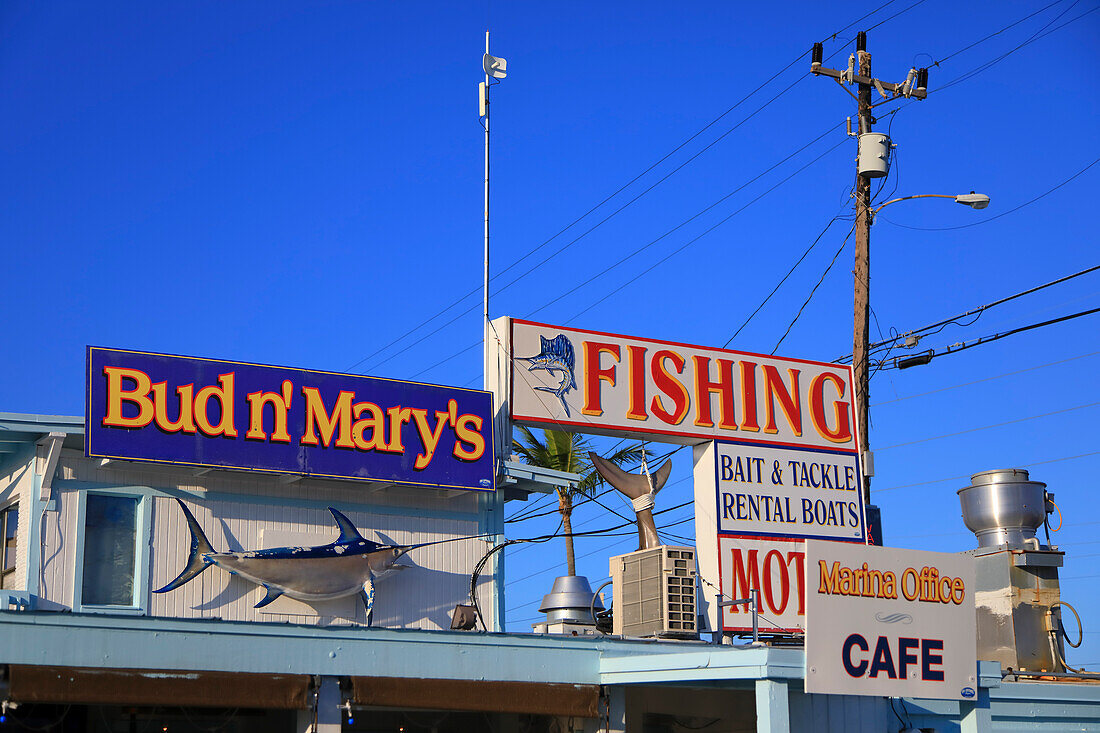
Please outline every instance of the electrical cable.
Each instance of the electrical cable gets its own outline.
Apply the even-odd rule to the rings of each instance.
[[[797,81],[785,87],[781,91],[721,135],[688,158],[643,191],[552,254],[496,290],[492,295],[497,295],[548,262],[647,194],[700,156],[789,91],[809,74],[805,74]],[[805,50],[789,63],[720,115],[644,171],[545,241],[490,278],[490,283],[547,245],[651,171],[731,112],[789,69],[807,54]],[[354,364],[352,368],[370,359],[453,308],[470,296],[475,294],[482,288],[475,288],[442,310],[367,357]],[[477,303],[426,336],[433,335],[477,307]],[[374,364],[373,369],[411,348],[418,341]]]
[[[972,48],[1000,34],[1046,10],[1065,1],[1066,0],[1056,0],[1047,5],[982,38],[935,61],[930,66],[930,68],[939,66],[951,58]]]
[[[529,318],[550,306],[559,303],[562,297],[573,293],[657,243],[672,233],[789,160],[839,127],[838,123],[798,149],[793,153],[735,189],[720,199],[654,240],[638,248],[617,262],[605,268],[565,293],[554,298],[526,314],[523,318]],[[792,178],[820,160],[845,142],[846,138],[832,147],[718,222],[664,257],[631,279],[623,286],[628,285],[707,235]],[[414,341],[386,359],[392,358],[416,346],[477,308],[476,304],[438,328]],[[414,379],[482,344],[479,340],[421,370],[413,375]],[[604,296],[569,319],[574,320],[622,288],[608,291]]]
[[[845,143],[846,139],[841,141],[795,171],[709,228],[660,259],[633,277],[617,289],[608,291],[600,298],[572,316],[571,320],[575,320],[615,294],[623,291],[627,286],[635,284],[639,279],[684,250],[705,236],[711,233],[737,215],[790,180],[794,177],[822,159]],[[547,307],[550,303],[539,309]]]
[[[933,350],[933,357],[939,357],[960,352],[978,346],[990,343],[1020,333],[1041,328],[1077,318],[1094,314],[1100,312],[1100,308],[1092,309],[1029,325],[987,336],[980,337],[968,342],[960,342],[948,347],[942,351]],[[895,357],[893,365],[882,367],[886,369],[897,369],[897,357]]]
[[[919,482],[908,484],[876,489],[876,493],[914,487],[963,479],[970,479],[971,473],[961,475],[938,479]],[[1100,455],[1100,450],[1075,455],[1021,464],[1013,464],[1020,468],[1029,468],[1035,466],[1072,460],[1099,455]]]
[[[1063,28],[1100,9],[1100,6],[1095,7],[1048,31],[1049,26],[1058,20],[1071,10],[1081,0],[1076,0],[1069,7],[1040,29],[1028,39],[996,58],[967,72],[952,80],[937,89],[938,92],[943,91],[957,84],[967,80],[985,71],[1019,50]]]
[[[876,452],[928,442],[932,441],[1009,425],[1092,407],[1100,406],[1100,402],[1092,402],[1044,413],[1011,420],[955,432],[892,445],[884,447],[876,448]]]
[[[852,228],[846,236],[819,280],[814,286],[794,317],[784,333],[770,353],[774,355],[791,330],[818,289],[832,268],[841,253],[846,246],[848,241],[855,229],[855,223]]]
[[[722,348],[728,348],[741,332],[769,301],[807,256],[835,222],[843,218],[838,214],[827,223],[825,227],[813,241],[804,251],[797,261],[791,267],[772,290],[725,343]]]
[[[559,295],[544,305],[525,316],[529,317],[549,306],[574,293],[647,250],[690,223],[721,204],[753,183],[787,162],[837,129],[840,125],[833,125],[820,135],[752,178],[738,186],[688,218],[684,220],[658,237],[635,249],[611,265],[604,268],[572,288]]]
[[[1064,359],[993,376],[985,378],[912,395],[870,404],[872,407],[876,407],[926,396],[955,389],[974,385],[1047,367],[1061,364],[1080,359],[1099,355],[1100,351],[1096,351]]]
[[[723,112],[630,180],[547,239],[491,277],[490,282],[498,278],[546,246],[610,201],[667,160],[720,121],[804,58],[809,51],[808,49],[796,56],[778,71],[769,76],[759,85]],[[474,288],[438,312],[411,329],[407,330],[398,337],[350,366],[344,371],[349,371],[370,360],[430,323],[465,300],[478,292],[482,288]],[[699,151],[639,196],[629,202],[628,206],[703,153],[708,150],[742,124],[795,85],[791,84],[753,113]],[[864,19],[893,4],[897,0],[889,0],[833,34],[833,38]],[[921,0],[871,27],[877,27],[925,1]],[[374,369],[397,355],[396,353],[369,367]],[[617,210],[612,216],[621,211],[625,206]],[[516,281],[512,280],[505,288]],[[432,335],[443,329],[437,329]],[[556,254],[561,252],[564,248],[558,250]],[[453,320],[443,326],[454,322]]]
[[[921,334],[949,324],[964,325],[958,323],[959,319],[965,318],[985,311],[994,307],[1068,281],[1087,274],[1100,270],[1100,265],[1096,265],[1010,295],[969,310],[965,312],[901,334],[895,339],[882,341],[869,344],[869,348],[873,350],[912,334]],[[852,354],[848,354],[836,360],[837,363],[843,363],[851,359]]]
[[[871,26],[864,29],[864,32],[868,32],[877,28],[891,20],[926,2],[926,0],[917,0],[917,1],[903,9]]]

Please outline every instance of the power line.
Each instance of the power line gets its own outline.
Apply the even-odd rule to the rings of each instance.
[[[769,301],[812,250],[834,223],[844,217],[837,215],[830,220],[825,227],[778,283],[741,325],[722,347],[727,348],[741,332]]]
[[[621,291],[625,286],[633,284],[657,267],[689,247],[700,239],[709,234],[746,209],[790,180],[794,177],[822,159],[842,145],[847,140],[842,140],[816,158],[810,161],[735,211],[695,237],[688,241],[636,275],[625,283],[617,290],[608,292],[603,296],[582,310],[573,315],[570,320],[574,320],[606,300],[614,294]]]
[[[1025,290],[1021,291],[969,310],[965,312],[907,332],[899,334],[891,339],[878,342],[869,345],[869,349],[877,349],[896,342],[907,336],[925,333],[937,329],[936,334],[945,326],[953,323],[957,325],[972,325],[974,320],[967,324],[957,323],[961,319],[980,314],[989,309],[1024,296],[1029,295],[1087,274],[1100,270],[1100,264],[1073,273]],[[836,360],[839,364],[851,359],[851,353]]]
[[[1015,419],[1003,422],[921,439],[875,449],[879,452],[895,448],[908,446],[985,430],[1019,423],[1050,416],[1098,406],[1100,402],[1093,402],[1040,414]]]
[[[1029,38],[1000,56],[961,75],[955,79],[940,87],[937,91],[942,91],[971,78],[990,68],[1017,51],[1067,26],[1100,9],[1100,6],[1095,7],[1050,30],[1045,30],[1068,12],[1081,0],[1076,0],[1068,8],[1045,25]]]
[[[634,282],[715,230],[777,188],[822,159],[845,142],[845,138],[804,165],[713,225],[640,272],[617,289],[608,289],[605,295],[572,316],[569,320],[574,320],[601,303],[623,287]],[[839,128],[838,124],[828,130],[752,179],[699,213],[703,213],[754,181],[786,162],[795,155],[820,140],[834,130]],[[674,229],[657,239],[636,249],[629,255],[618,262],[602,270],[564,294],[569,295],[608,272],[660,240]],[[480,345],[481,341],[476,341],[413,375],[415,378]],[[550,306],[560,302],[561,296],[557,296],[542,305],[527,313],[524,317],[529,318]],[[431,333],[422,337],[401,351],[411,348],[456,320],[456,318]],[[696,218],[698,214],[691,218]]]
[[[542,306],[529,313],[526,317],[530,317],[552,304],[560,301],[561,298],[576,291],[580,288],[590,283],[599,277],[627,261],[646,249],[652,246],[724,201],[752,183],[781,165],[787,162],[796,155],[820,140],[834,130],[839,128],[839,125],[834,125],[820,135],[798,149],[793,153],[749,180],[739,186],[721,198],[656,239],[634,250],[628,255],[609,267],[605,268],[563,295],[557,296]],[[471,306],[440,326],[397,351],[376,364],[375,366],[380,365],[408,351],[432,336],[438,333],[454,323],[461,318],[477,309],[479,304],[475,304]],[[492,292],[495,295],[499,295],[504,290],[514,284],[546,263],[553,257],[560,253],[570,246],[578,241],[596,227],[592,227],[557,250],[549,258],[545,258],[537,264],[503,286]],[[429,368],[420,372],[421,373],[437,366],[458,355],[458,353],[448,357]],[[477,346],[480,342],[476,342],[462,350],[464,352]],[[752,113],[754,115],[765,107],[762,106]],[[765,106],[775,100],[779,95],[775,96]],[[733,216],[722,220],[719,224],[723,223]],[[615,212],[621,211],[628,203]],[[709,233],[714,227],[703,234]],[[646,190],[652,190],[653,186]],[[606,221],[608,217],[600,222]],[[697,240],[692,239],[690,243]],[[631,202],[638,199],[634,198]],[[743,122],[749,118],[741,121]]]
[[[763,82],[727,109],[660,158],[553,235],[510,264],[490,279],[494,281],[546,246],[606,204],[685,147],[795,65],[808,53],[808,49],[801,52],[778,71],[766,77]],[[476,294],[480,288],[474,288],[454,301],[449,305],[349,367],[344,371],[349,371],[380,354],[430,323],[471,296]],[[612,217],[634,202],[730,134],[758,112],[795,85],[791,84],[753,113],[710,143],[645,191],[612,214]],[[889,0],[833,34],[833,38],[897,1]],[[920,4],[925,0],[921,0],[871,27],[877,27]],[[377,367],[398,354],[394,354],[373,366]],[[595,226],[606,222],[610,215]],[[582,238],[593,229],[581,234]],[[505,288],[514,283],[513,279]],[[561,248],[554,256],[565,249]]]
[[[856,228],[855,223],[843,241],[830,262],[822,274],[819,280],[814,286],[772,351],[770,353],[774,355],[793,327],[835,263],[841,253],[846,246],[849,239]]]
[[[888,491],[927,485],[963,479],[969,479],[972,474],[963,474],[944,478],[912,483],[908,484],[876,489],[877,492]],[[1021,468],[1029,468],[1035,466],[1072,460],[1088,457],[1096,455],[1100,455],[1100,450],[1069,456],[1021,464],[1016,464]]]
[[[701,216],[718,206],[745,188],[789,161],[799,154],[839,128],[839,125],[833,125],[823,133],[749,180],[741,184],[695,214],[684,220],[655,239],[633,250],[613,264],[601,270],[579,284],[552,299],[527,315],[528,318],[551,304],[556,303],[632,259]],[[727,216],[720,224],[728,220]]]
[[[946,391],[974,385],[1047,367],[1067,363],[1075,360],[1099,355],[1100,351],[1096,351],[1081,355],[1001,374],[925,392],[875,403],[871,406],[880,406],[922,397]]]
[[[937,67],[951,58],[972,48],[1006,31],[1048,9],[1065,1],[1066,0],[1055,0],[1055,1],[1019,19],[984,37],[933,62],[932,67]]]
[[[1100,312],[1100,307],[1083,311],[1038,323],[1032,324],[992,335],[980,337],[968,342],[961,342],[948,347],[942,351],[930,350],[929,359],[955,353],[978,346],[986,344],[1023,332],[1040,328]],[[882,366],[883,369],[898,369],[898,357],[894,357],[893,365]]]
[[[709,123],[686,139],[672,150],[579,217],[492,277],[491,281],[497,279],[546,246],[635,183],[741,105],[801,60],[808,53],[804,50],[790,62]],[[637,201],[686,166],[695,160],[794,87],[805,75],[793,84],[787,86],[761,106],[670,171],[653,184],[552,254],[496,290],[493,295],[498,294],[542,266]],[[450,310],[481,289],[475,288],[415,327],[372,354],[353,365],[357,366],[385,350]],[[374,365],[378,366],[406,351],[411,347],[406,347]],[[433,335],[457,319],[455,318],[427,336]],[[458,317],[465,315],[468,311],[461,313]]]
[[[876,29],[887,22],[924,3],[927,0],[918,0],[905,8],[882,20],[877,23],[866,28],[864,32]]]

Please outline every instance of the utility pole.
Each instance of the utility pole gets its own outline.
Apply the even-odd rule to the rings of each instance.
[[[856,53],[850,56],[846,71],[822,67],[822,43],[814,43],[811,68],[813,74],[833,78],[851,95],[845,84],[857,85],[857,94],[852,95],[857,103],[858,133],[852,133],[849,119],[849,135],[856,135],[859,142],[855,196],[855,229],[853,364],[856,407],[865,505],[870,506],[870,480],[874,473],[873,456],[869,448],[869,401],[870,233],[872,221],[871,196],[871,178],[887,176],[891,144],[887,135],[872,135],[873,117],[872,91],[877,90],[883,99],[878,104],[902,97],[924,99],[927,95],[927,69],[911,69],[905,81],[900,83],[884,82],[872,76],[871,55],[866,49],[866,33],[861,31],[856,37]]]
[[[855,236],[853,362],[861,456],[864,468],[864,504],[870,506],[870,481],[874,471],[869,446],[869,363],[868,355],[870,302],[869,298],[870,276],[871,178],[857,173],[855,193]],[[873,117],[871,113],[871,83],[858,82],[858,130],[860,134],[872,132]],[[866,50],[866,34],[861,31],[857,36],[858,76],[871,79],[871,55]]]

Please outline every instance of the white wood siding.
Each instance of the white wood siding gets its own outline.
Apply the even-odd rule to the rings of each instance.
[[[29,451],[29,460],[16,462],[4,470],[0,477],[0,508],[4,508],[13,502],[18,502],[18,514],[16,562],[16,571],[5,580],[9,589],[27,590],[26,576],[30,535],[30,512],[35,462],[33,451]]]
[[[348,516],[368,540],[385,541],[378,533],[401,545],[479,535],[478,498],[473,492],[450,492],[412,487],[394,487],[373,491],[371,486],[350,482],[304,480],[287,484],[275,476],[221,471],[197,477],[192,470],[116,462],[104,466],[73,451],[63,453],[55,486],[60,512],[46,514],[45,599],[71,607],[76,569],[77,498],[87,484],[109,487],[145,487],[152,490],[150,589],[160,588],[178,575],[186,563],[192,537],[174,496],[180,496],[190,508],[216,551],[263,549],[262,536],[302,535],[302,544],[336,539],[338,532],[326,506],[333,506]],[[492,544],[485,540],[472,539],[416,549],[398,561],[411,568],[377,582],[374,618],[375,626],[426,629],[448,628],[454,605],[467,602],[471,569]],[[264,595],[263,588],[214,566],[184,586],[165,594],[151,593],[146,605],[151,616],[318,624],[347,623],[348,604],[320,604],[321,613],[304,603],[280,600],[265,609],[252,608]],[[491,625],[491,572],[485,572],[479,601]],[[366,615],[358,598],[352,598],[355,620],[364,623]]]

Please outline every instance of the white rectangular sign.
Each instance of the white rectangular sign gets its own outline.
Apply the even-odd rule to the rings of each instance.
[[[515,423],[546,427],[568,426],[585,433],[641,437],[689,444],[718,439],[775,445],[857,451],[851,368],[843,365],[762,355],[575,329],[512,319],[508,329],[502,321],[494,322],[495,333],[508,333],[508,392],[502,391],[503,381],[497,379],[498,405],[505,396]]]
[[[714,463],[718,525],[719,534],[776,536],[864,541],[864,510],[860,471],[856,454],[719,442],[716,446]]]
[[[805,592],[805,542],[793,539],[733,537],[719,536],[718,541],[720,590],[724,599],[750,598],[750,589],[759,589],[759,629],[761,633],[787,632],[804,632],[806,625]],[[752,631],[751,605],[747,604],[723,607],[721,618],[721,630],[737,633],[748,633]]]
[[[807,618],[805,690],[813,693],[952,699],[974,699],[977,689],[976,631],[973,558],[965,555],[885,548],[827,541],[806,541],[806,566]]]

